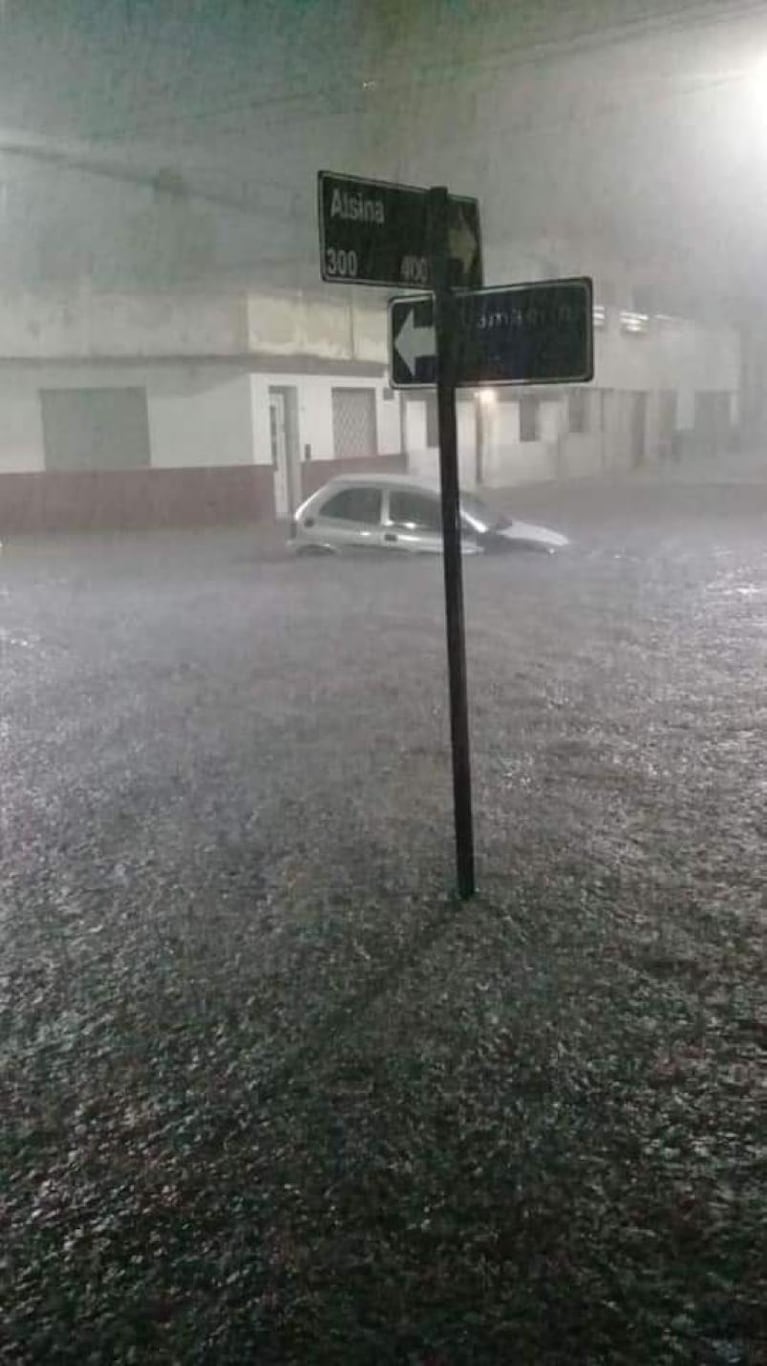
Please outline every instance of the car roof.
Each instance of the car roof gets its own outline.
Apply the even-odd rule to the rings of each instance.
[[[436,480],[432,482],[404,474],[378,473],[351,473],[347,475],[336,475],[329,480],[316,492],[323,492],[335,487],[364,486],[401,487],[432,493],[439,491],[439,486]]]

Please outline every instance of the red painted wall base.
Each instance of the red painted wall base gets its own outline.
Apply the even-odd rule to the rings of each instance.
[[[127,530],[221,524],[274,519],[273,469],[269,465],[168,469],[146,468],[137,470],[13,473],[0,474],[0,536],[96,530]],[[301,467],[302,497],[306,497],[330,479],[346,472],[405,470],[406,457],[397,455],[334,461],[304,462]]]
[[[0,534],[37,534],[56,531],[114,530],[200,525],[273,518],[273,473],[270,466],[234,466],[217,468],[66,472],[10,473],[0,475]]]

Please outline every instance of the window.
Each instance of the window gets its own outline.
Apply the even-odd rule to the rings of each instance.
[[[322,517],[359,524],[374,525],[380,523],[381,511],[381,490],[374,487],[357,487],[344,489],[331,497],[322,507],[320,511]]]
[[[539,404],[537,398],[528,395],[522,397],[519,402],[520,415],[520,442],[536,442],[539,438]]]
[[[412,530],[424,530],[441,533],[442,527],[441,510],[439,501],[422,494],[405,491],[392,491],[389,500],[389,515],[392,522]]]
[[[569,432],[575,434],[584,434],[588,432],[588,394],[586,390],[578,388],[569,392],[568,399],[568,420]]]

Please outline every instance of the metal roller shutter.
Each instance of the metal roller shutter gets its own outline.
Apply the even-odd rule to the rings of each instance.
[[[146,467],[151,463],[146,391],[142,387],[106,388],[45,390],[40,391],[46,469],[59,471],[120,469]]]
[[[332,393],[334,455],[337,461],[377,455],[377,445],[375,390],[361,387],[349,388],[333,388]]]

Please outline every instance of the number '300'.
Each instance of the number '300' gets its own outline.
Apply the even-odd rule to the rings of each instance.
[[[358,271],[358,260],[357,253],[353,250],[326,248],[326,268],[328,276],[342,278],[356,278]]]

